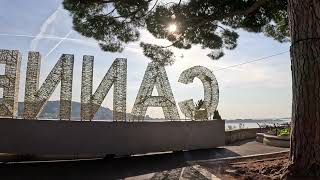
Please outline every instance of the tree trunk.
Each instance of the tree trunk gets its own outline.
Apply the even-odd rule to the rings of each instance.
[[[320,0],[288,0],[288,15],[290,27],[290,32],[292,44],[290,50],[292,67],[292,88],[293,92],[292,119],[291,145],[290,150],[290,160],[291,164],[288,169],[289,176],[320,176]]]

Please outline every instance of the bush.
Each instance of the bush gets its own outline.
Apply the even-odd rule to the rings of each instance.
[[[291,128],[287,127],[282,129],[278,132],[277,136],[289,136],[290,134],[290,129]]]
[[[266,128],[268,128],[267,134],[278,136],[289,136],[290,134],[291,127],[290,123],[286,124],[275,124],[272,126],[266,126]]]

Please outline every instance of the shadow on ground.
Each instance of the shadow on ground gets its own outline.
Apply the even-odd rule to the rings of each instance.
[[[0,165],[0,175],[5,179],[45,179],[55,179],[63,177],[70,179],[88,179],[97,180],[121,179],[128,177],[137,176],[150,173],[164,171],[189,166],[188,161],[195,161],[239,156],[239,154],[224,148],[214,148],[214,149],[187,151],[152,155],[112,158],[101,160],[72,161],[60,162],[21,163],[3,164]]]

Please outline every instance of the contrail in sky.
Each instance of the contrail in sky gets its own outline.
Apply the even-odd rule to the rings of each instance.
[[[43,39],[49,39],[62,40],[60,39],[75,41],[85,41],[85,40],[74,38],[68,38],[56,36],[45,35],[43,36],[32,35],[22,34],[12,34],[4,33],[0,33],[0,36],[19,37],[35,38],[37,37]]]
[[[68,37],[72,32],[72,30],[70,30],[65,36],[65,37],[60,40],[46,55],[45,57],[47,57],[61,44],[64,40],[68,38]]]
[[[0,36],[15,37],[33,38],[45,39],[62,40],[66,40],[76,42],[82,44],[84,44],[93,47],[98,47],[97,43],[94,41],[90,41],[85,39],[75,38],[62,37],[56,36],[45,35],[41,36],[32,35],[24,34],[12,34],[4,33],[0,33]]]
[[[37,48],[39,41],[45,33],[47,30],[49,26],[56,18],[58,14],[62,7],[60,4],[59,6],[45,21],[41,26],[40,29],[40,31],[36,36],[31,42],[30,45],[30,49],[34,51]]]

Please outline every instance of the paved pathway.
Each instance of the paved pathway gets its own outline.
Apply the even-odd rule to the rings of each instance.
[[[224,147],[225,149],[237,154],[241,156],[245,156],[249,155],[260,154],[268,153],[277,152],[288,150],[290,149],[288,148],[283,148],[279,147],[267,146],[252,140],[248,140],[250,141],[243,141],[236,143],[233,144],[229,146],[226,146]]]
[[[175,179],[179,180],[188,179],[201,179],[205,180],[210,179],[219,179],[199,165],[196,165],[190,165],[190,161],[194,164],[198,161],[215,159],[219,158],[249,155],[282,151],[288,149],[267,146],[253,141],[249,141],[245,142],[242,142],[228,146],[206,150],[200,150],[184,152],[168,153],[118,158],[103,160],[56,162],[26,163],[0,164],[0,175],[6,179],[55,179],[63,177],[71,177],[78,180],[85,179],[95,180],[102,179],[121,179],[132,180],[149,179],[153,180],[160,179]]]
[[[208,161],[213,159],[229,157],[246,156],[251,155],[268,153],[277,152],[288,150],[288,148],[283,148],[268,146],[256,142],[251,140],[252,141],[244,141],[227,146],[223,147],[222,152],[221,149],[216,149],[214,153],[209,151],[204,151],[200,153],[207,153]],[[219,178],[212,174],[204,168],[199,165],[193,165],[195,166],[190,166],[179,168],[168,170],[136,176],[125,178],[125,180],[142,180],[149,179],[147,180],[174,179],[180,180],[189,179],[194,179],[207,180],[209,179],[214,180],[218,180]],[[197,159],[192,162],[197,163]],[[185,153],[186,156],[189,153]]]

